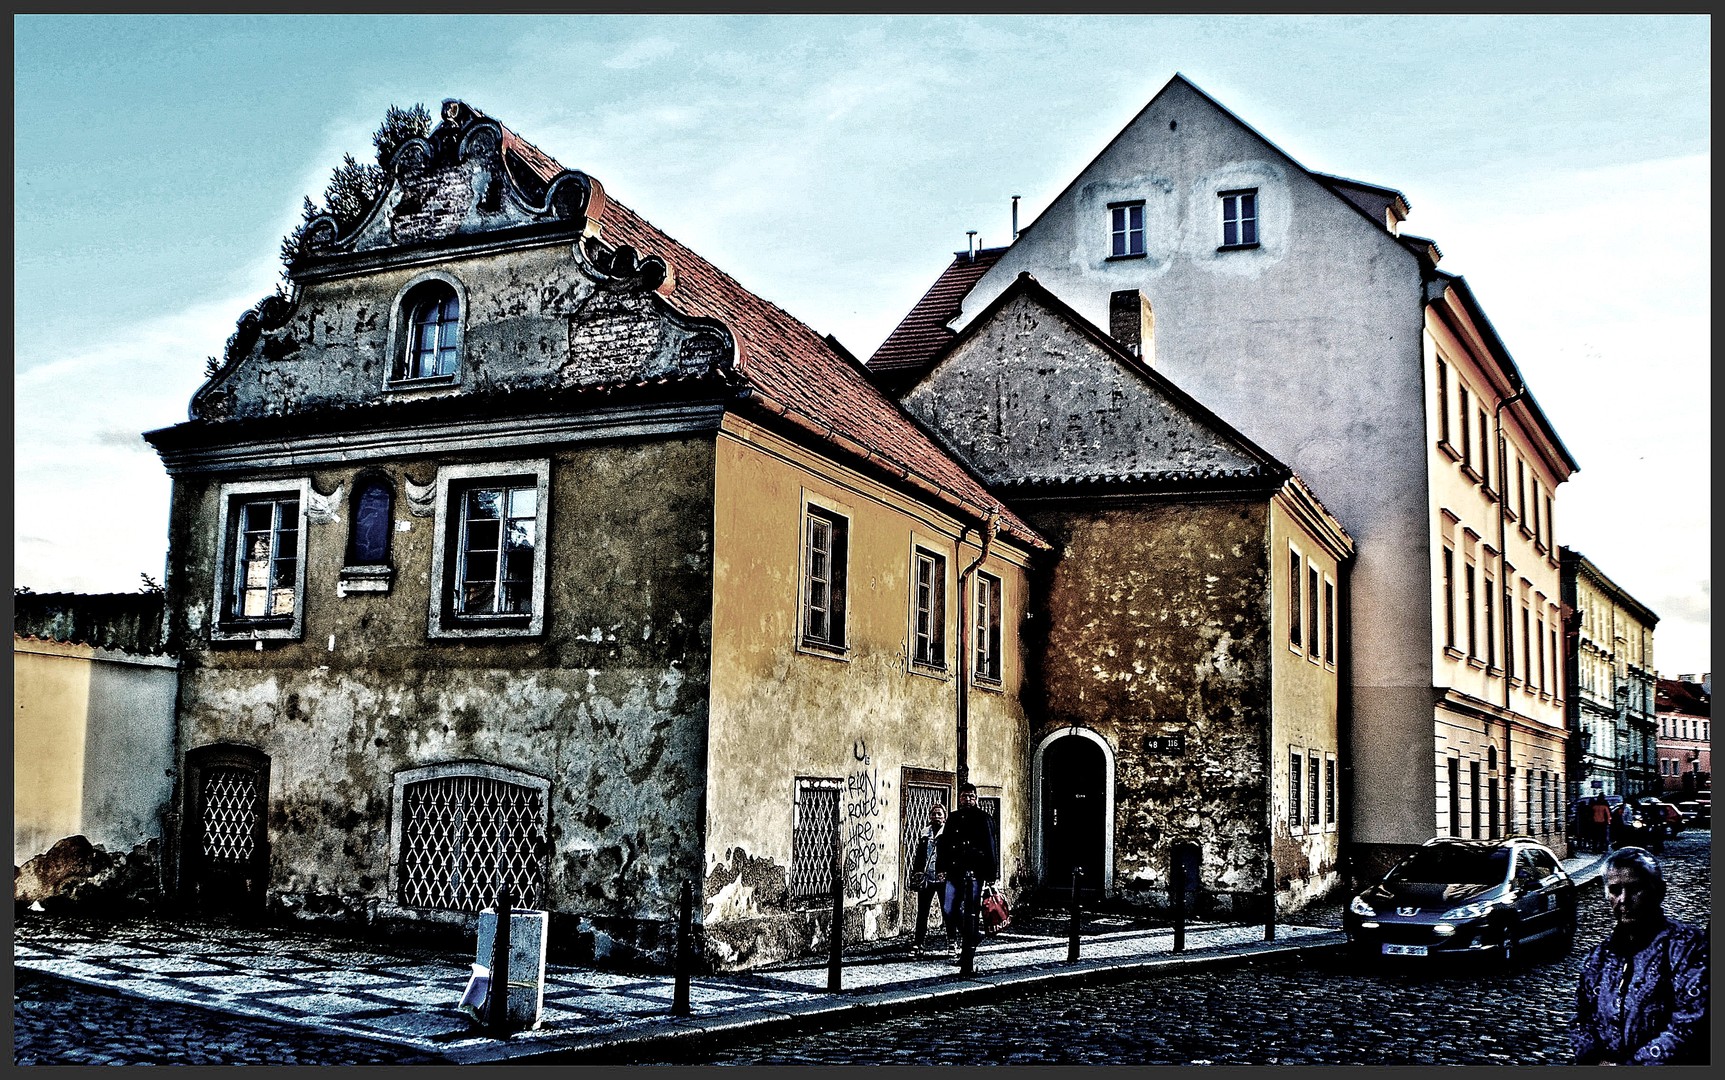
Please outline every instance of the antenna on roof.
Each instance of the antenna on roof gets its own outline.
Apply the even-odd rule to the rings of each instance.
[[[1018,215],[1020,195],[1011,195],[1011,241],[1015,242],[1018,237],[1019,233]]]
[[[973,262],[977,252],[976,240],[977,234],[977,230],[967,230],[967,241],[968,259]]]

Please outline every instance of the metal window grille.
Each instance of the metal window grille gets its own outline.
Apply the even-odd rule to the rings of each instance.
[[[1336,759],[1328,756],[1325,761],[1325,825],[1332,825],[1336,824]]]
[[[790,893],[793,898],[816,898],[830,896],[833,885],[832,875],[835,849],[838,842],[837,823],[841,780],[821,778],[797,778],[795,787],[792,838],[792,862],[790,876]]]
[[[531,788],[481,776],[450,776],[413,783],[404,788],[400,890],[400,902],[409,906],[473,912],[492,906],[500,885],[507,884],[521,906],[538,906],[543,888],[543,871],[535,850],[542,831],[543,811],[541,792]]]
[[[1301,822],[1301,814],[1303,805],[1301,779],[1303,756],[1298,749],[1290,751],[1289,796],[1289,821],[1291,826],[1299,826]]]
[[[1308,787],[1307,822],[1314,827],[1321,824],[1320,817],[1320,755],[1314,751],[1308,755]]]
[[[932,808],[936,805],[947,806],[948,787],[925,784],[907,783],[902,787],[901,824],[901,863],[908,875],[916,855],[917,847],[922,831],[929,827]]]
[[[203,784],[204,801],[201,850],[206,861],[212,864],[247,865],[256,853],[256,830],[258,822],[258,774],[251,769],[214,767],[205,770]]]

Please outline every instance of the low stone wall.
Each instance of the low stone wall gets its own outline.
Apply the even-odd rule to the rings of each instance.
[[[16,906],[52,912],[119,913],[158,909],[162,901],[160,848],[158,840],[150,839],[128,851],[111,851],[93,844],[82,834],[61,839],[47,851],[14,868],[14,898]]]

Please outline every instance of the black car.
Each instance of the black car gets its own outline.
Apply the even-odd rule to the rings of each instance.
[[[1424,956],[1442,954],[1493,953],[1507,963],[1517,957],[1523,944],[1538,940],[1550,942],[1567,954],[1576,931],[1577,889],[1552,852],[1527,836],[1498,840],[1432,839],[1400,862],[1382,880],[1354,897],[1344,914],[1344,928],[1358,950],[1381,956]]]

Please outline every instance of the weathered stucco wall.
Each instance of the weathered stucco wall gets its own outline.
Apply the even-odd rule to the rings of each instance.
[[[1343,640],[1341,583],[1336,555],[1291,513],[1280,497],[1270,502],[1270,552],[1272,727],[1273,856],[1282,906],[1294,909],[1325,895],[1340,882],[1340,819],[1346,808],[1340,802],[1344,792],[1337,723],[1339,695],[1338,665],[1328,656],[1324,585],[1333,585],[1337,607],[1335,627],[1337,660]],[[1291,823],[1290,758],[1293,749],[1300,750],[1303,764],[1299,826]],[[1292,550],[1300,553],[1303,604],[1296,610],[1290,580]],[[1291,620],[1303,618],[1300,648],[1291,646]],[[1310,787],[1318,784],[1318,820],[1310,821]],[[1317,597],[1308,596],[1311,568],[1319,572]],[[1314,647],[1310,604],[1316,603],[1318,637]],[[1336,768],[1333,799],[1325,769]],[[1315,778],[1309,770],[1314,751],[1319,768]]]
[[[1200,885],[1224,911],[1260,905],[1266,844],[1265,742],[1271,721],[1266,503],[1252,500],[1206,501],[1189,500],[1106,507],[1029,507],[1025,516],[1055,546],[1058,558],[1033,602],[1048,618],[1038,641],[1042,694],[1032,697],[1033,740],[1073,724],[1092,729],[1110,743],[1115,759],[1113,875],[1117,896],[1128,903],[1165,904],[1172,845],[1192,841],[1201,848]],[[1183,751],[1154,750],[1146,738],[1181,735]]]
[[[186,650],[181,718],[184,749],[225,741],[255,747],[270,756],[268,811],[271,902],[292,911],[362,919],[395,911],[390,885],[393,778],[401,769],[473,760],[522,770],[550,782],[546,906],[554,912],[553,947],[599,957],[665,953],[681,881],[699,876],[709,638],[713,446],[710,435],[621,444],[564,445],[549,451],[550,509],[540,556],[548,562],[542,639],[427,639],[433,519],[413,515],[403,494],[406,480],[428,484],[439,465],[486,461],[481,456],[368,460],[395,485],[390,592],[336,594],[350,522],[344,505],[338,521],[308,524],[303,640],[212,645],[207,634],[212,577],[221,545],[216,532],[220,477],[178,477],[172,521],[174,637]],[[316,492],[353,487],[355,465],[305,470]],[[529,458],[535,448],[499,447],[493,459]]]
[[[909,926],[899,849],[904,768],[952,772],[956,757],[956,575],[978,555],[974,524],[958,546],[959,523],[869,479],[820,459],[757,426],[728,415],[717,448],[710,765],[714,781],[706,802],[707,842],[702,916],[710,960],[722,967],[746,966],[821,949],[830,933],[831,897],[793,899],[789,893],[796,778],[826,778],[841,781],[846,885],[845,937],[851,941],[889,936]],[[984,795],[1002,797],[1003,876],[1023,854],[1025,730],[1019,695],[1024,675],[1018,623],[1025,605],[1024,555],[998,543],[983,569],[1003,580],[1003,679],[999,691],[973,688],[969,696],[969,773]],[[850,517],[848,649],[842,659],[799,648],[802,509],[806,498]],[[909,666],[912,543],[947,556],[946,673],[925,674]]]
[[[89,646],[14,637],[13,669],[14,865],[21,865],[67,836],[82,835],[99,847],[122,852],[161,836],[163,812],[167,809],[172,789],[175,663],[165,656],[142,656]]]

